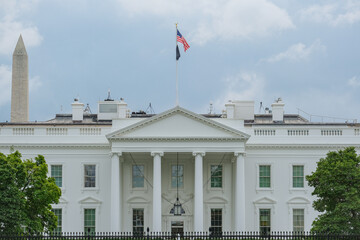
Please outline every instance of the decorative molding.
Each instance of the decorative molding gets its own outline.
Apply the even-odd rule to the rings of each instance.
[[[245,139],[241,137],[114,137],[110,139],[112,140],[116,140],[120,142],[138,142],[145,141],[160,142],[164,141],[168,142],[183,141],[193,142],[197,141],[210,142],[233,142],[244,141]]]
[[[156,157],[154,156],[159,155],[161,157],[165,156],[164,155],[164,152],[162,151],[152,151],[151,154],[152,157]]]
[[[206,153],[203,151],[195,151],[191,154],[194,156],[201,155],[203,157],[204,157]]]
[[[307,149],[328,149],[333,148],[337,149],[344,148],[351,146],[355,147],[356,148],[360,148],[360,144],[301,144],[297,143],[291,144],[285,144],[279,143],[277,144],[248,144],[246,145],[246,149],[252,149],[250,150],[257,149]]]
[[[239,136],[237,137],[246,140],[250,138],[250,135],[247,134],[227,126],[223,124],[219,123],[207,118],[200,115],[187,110],[178,106],[162,113],[129,126],[111,133],[105,136],[110,140],[117,140],[122,137],[117,137],[117,135],[123,135],[145,126],[149,125],[153,123],[169,117],[176,114],[180,114],[182,115],[203,123],[209,126],[217,128],[221,130]]]

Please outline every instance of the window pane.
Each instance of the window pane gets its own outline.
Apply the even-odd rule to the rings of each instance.
[[[293,166],[293,187],[296,188],[303,188],[304,186],[304,166]]]
[[[259,187],[264,187],[269,188],[271,185],[271,176],[270,165],[260,165],[259,168]]]
[[[85,170],[84,177],[84,186],[87,187],[95,187],[96,179],[96,165],[84,165],[84,172]]]
[[[293,209],[293,231],[298,232],[303,232],[304,230],[304,209]]]
[[[271,222],[270,209],[261,209],[259,210],[260,216],[260,223],[259,221],[260,231],[261,233],[266,234],[270,233],[271,229]]]
[[[62,232],[62,209],[56,209],[56,208],[51,210],[54,212],[55,216],[57,216],[57,226],[55,230],[54,229],[54,233],[59,234]]]
[[[222,232],[222,209],[211,209],[211,232]]]
[[[179,188],[183,188],[183,165],[172,165],[172,169],[171,173],[172,175],[171,182],[171,186],[172,188],[176,188],[177,183]]]
[[[51,165],[51,177],[55,178],[55,182],[58,187],[62,187],[62,165]]]
[[[84,209],[84,232],[87,233],[94,234],[95,232],[95,209]]]
[[[211,165],[211,188],[222,188],[222,165]]]
[[[135,188],[144,188],[144,166],[142,165],[133,165],[132,170],[132,187]]]
[[[133,209],[133,233],[142,235],[144,231],[144,209]]]

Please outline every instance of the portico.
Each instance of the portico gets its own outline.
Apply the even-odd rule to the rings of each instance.
[[[113,132],[106,136],[111,144],[111,231],[133,231],[135,220],[139,218],[145,230],[147,226],[152,231],[170,231],[174,228],[182,228],[186,231],[207,231],[211,225],[210,216],[215,213],[214,209],[221,213],[220,220],[229,222],[233,229],[222,229],[225,230],[245,230],[245,144],[249,136],[241,131],[227,126],[179,107],[176,107],[163,113],[128,126],[126,120],[119,119]],[[182,184],[179,188],[179,198],[185,210],[185,214],[181,216],[174,216],[169,213],[175,198],[175,190],[172,182],[176,159],[181,165],[181,178]],[[222,172],[217,175],[221,182],[221,186],[213,186],[211,181],[215,179],[212,168],[216,170],[218,165]],[[133,185],[137,178],[144,182],[139,185]],[[138,216],[139,210],[143,215]]]

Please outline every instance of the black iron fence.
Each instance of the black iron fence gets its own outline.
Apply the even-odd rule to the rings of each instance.
[[[290,240],[346,240],[353,240],[360,239],[360,234],[331,234],[325,233],[303,232],[273,232],[269,233],[253,232],[218,232],[214,233],[204,232],[185,232],[181,233],[161,232],[146,232],[142,233],[120,232],[97,232],[93,233],[73,232],[65,232],[61,233],[37,233],[39,234],[4,235],[0,233],[0,240],[116,240],[124,240],[128,239],[137,240],[158,240],[163,239],[184,240],[254,240],[258,239],[269,240],[279,239]]]

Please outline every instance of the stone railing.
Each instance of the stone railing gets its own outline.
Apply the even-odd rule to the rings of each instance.
[[[35,132],[34,128],[16,127],[18,128],[12,128],[12,135],[34,135],[34,131]]]
[[[328,129],[324,130],[321,130],[321,135],[324,136],[341,136],[342,134],[342,130],[338,129]]]
[[[288,136],[308,136],[309,134],[309,130],[301,129],[291,129],[287,130],[288,132]]]
[[[5,136],[62,136],[103,136],[111,132],[111,127],[54,127],[44,126],[28,127],[24,127],[2,126],[0,129],[0,135]]]
[[[80,128],[80,135],[101,135],[101,128]]]
[[[66,128],[46,128],[46,135],[67,135],[68,133],[68,129]]]
[[[276,132],[276,130],[272,129],[255,129],[254,132],[255,135],[258,136],[275,136]]]

